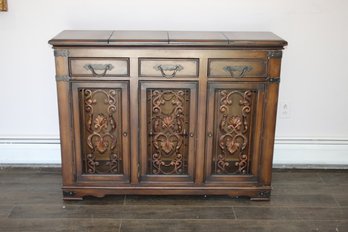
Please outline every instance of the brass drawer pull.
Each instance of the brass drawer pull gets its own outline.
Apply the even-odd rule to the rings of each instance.
[[[84,68],[87,70],[90,70],[94,76],[101,77],[105,76],[107,72],[108,71],[113,69],[115,67],[111,64],[86,64],[85,66],[84,64]],[[103,72],[101,73],[97,73],[96,70],[103,70]]]
[[[181,65],[157,65],[153,67],[155,70],[160,71],[163,77],[170,78],[175,77],[176,73],[184,69],[185,68]],[[172,73],[171,74],[167,74],[168,71],[172,71]]]
[[[249,72],[253,69],[252,66],[226,66],[222,69],[225,71],[230,73],[231,77],[242,77],[246,74],[245,73]],[[238,76],[234,76],[234,73],[232,72],[240,72]]]

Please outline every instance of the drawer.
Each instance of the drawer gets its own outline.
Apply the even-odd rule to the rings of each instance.
[[[122,77],[129,76],[129,58],[69,58],[69,64],[70,76],[74,77],[78,76],[83,77]]]
[[[139,58],[139,77],[163,77],[167,78],[180,77],[198,77],[199,67],[198,69],[199,59],[187,59],[167,58],[169,59],[163,58]]]
[[[223,77],[234,78],[255,77],[267,77],[267,61],[262,59],[244,59],[234,58],[232,59],[209,59],[208,64],[208,77]]]

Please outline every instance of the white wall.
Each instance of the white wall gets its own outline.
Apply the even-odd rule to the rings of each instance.
[[[280,98],[280,102],[290,103],[292,117],[284,119],[279,117],[277,127],[277,145],[275,163],[348,164],[348,109],[347,105],[348,95],[347,57],[348,27],[348,1],[344,0],[233,0],[178,0],[174,1],[162,0],[129,0],[125,1],[105,0],[8,0],[9,12],[0,14],[0,162],[40,162],[41,158],[34,158],[41,150],[37,145],[53,144],[52,153],[45,152],[45,162],[57,162],[59,155],[57,151],[58,125],[53,53],[47,41],[61,30],[68,29],[108,29],[195,30],[235,30],[272,31],[287,40],[290,44],[284,52]],[[38,152],[19,152],[20,146],[33,146]],[[313,154],[304,151],[303,144],[308,145]],[[326,144],[334,144],[332,149]],[[342,152],[334,153],[338,149]]]

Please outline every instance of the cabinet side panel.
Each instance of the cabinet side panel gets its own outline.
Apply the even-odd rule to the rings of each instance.
[[[269,59],[268,66],[268,77],[270,78],[270,82],[266,85],[265,112],[263,119],[264,123],[263,128],[263,132],[262,155],[260,161],[260,181],[262,185],[267,186],[271,185],[272,173],[272,169],[274,146],[276,120],[279,86],[280,77],[281,57],[273,57]]]
[[[55,58],[57,91],[58,107],[59,115],[60,135],[61,149],[62,165],[62,169],[63,185],[72,185],[74,182],[74,164],[72,127],[71,98],[71,85],[69,81],[68,72],[68,58],[65,56],[57,56],[56,54]],[[55,54],[58,53],[56,49]]]
[[[272,172],[273,153],[274,145],[276,118],[277,107],[278,97],[279,83],[272,83],[274,84],[269,84],[266,90],[267,94],[266,95],[266,101],[264,119],[263,145],[262,151],[262,155],[260,165],[260,180],[262,185],[267,186],[271,184]]]

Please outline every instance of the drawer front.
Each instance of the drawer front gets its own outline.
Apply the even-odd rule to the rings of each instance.
[[[70,76],[74,77],[78,76],[83,77],[124,77],[129,76],[129,58],[69,58],[70,72]]]
[[[262,59],[209,59],[208,64],[208,77],[219,77],[234,78],[257,77],[267,77],[267,61]]]
[[[139,77],[162,77],[166,78],[183,77],[198,77],[198,67],[199,59],[178,59],[174,58],[172,59],[150,58],[139,58]]]

